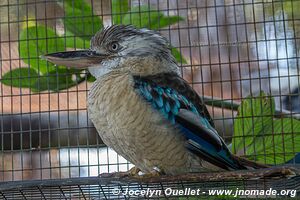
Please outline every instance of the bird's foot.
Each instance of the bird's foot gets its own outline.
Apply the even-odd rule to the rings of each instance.
[[[149,178],[158,177],[162,175],[166,175],[165,174],[162,170],[157,167],[155,167],[148,173],[143,173],[140,171],[138,175],[140,175],[136,178]]]
[[[139,175],[139,174],[141,171],[139,168],[134,166],[135,167],[133,167],[129,170],[127,172],[129,176],[135,176]]]

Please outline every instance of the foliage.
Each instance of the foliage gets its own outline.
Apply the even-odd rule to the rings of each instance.
[[[98,30],[98,29],[103,27],[102,21],[101,21],[99,17],[94,17],[93,12],[91,6],[87,4],[85,0],[64,0],[62,8],[63,7],[65,12],[65,16],[63,19],[64,25],[66,29],[76,36],[81,38],[85,40],[90,40],[90,39]]]
[[[96,80],[89,74],[87,74],[81,70],[73,69],[68,69],[63,66],[56,66],[40,58],[43,54],[64,51],[68,48],[77,48],[84,49],[89,45],[90,39],[99,29],[103,28],[103,24],[99,17],[95,17],[93,13],[92,8],[85,0],[80,0],[76,1],[72,0],[59,0],[59,6],[64,10],[65,16],[62,20],[66,33],[62,36],[57,33],[56,30],[48,28],[42,25],[33,23],[34,20],[26,22],[20,34],[19,40],[20,58],[29,66],[14,69],[3,75],[1,81],[3,84],[15,87],[29,88],[34,92],[38,92],[46,90],[57,91],[71,87],[85,80],[90,81]],[[122,1],[116,0],[112,0],[112,16],[115,24],[127,24],[131,22],[139,28],[146,27],[156,29],[176,23],[183,19],[179,17],[166,17],[160,12],[147,7],[141,6],[141,10],[137,7],[130,8],[127,0]],[[172,52],[176,59],[186,64],[186,62],[177,49],[173,48]],[[143,24],[140,24],[136,21],[141,21],[141,16],[145,17],[150,12],[152,13],[149,18],[143,18]],[[134,19],[132,22],[130,16]],[[82,72],[83,76],[80,75]]]
[[[2,76],[2,83],[6,85],[10,85],[16,87],[26,87],[30,88],[34,87],[38,77],[38,73],[32,68],[16,68],[18,69],[14,69]],[[12,78],[13,76],[13,80]]]
[[[149,5],[134,6],[130,8],[128,7],[129,3],[128,0],[122,0],[124,1],[116,0],[112,0],[112,16],[114,24],[122,24],[127,25],[131,24],[139,28],[146,28],[156,30],[178,23],[180,21],[185,20],[179,16],[166,16],[161,12],[153,8],[148,6]],[[181,54],[176,48],[172,48],[172,53],[175,58],[177,62],[186,63],[188,62],[183,58]]]
[[[296,0],[281,0],[283,1],[279,1],[271,3],[265,4],[264,9],[267,16],[274,20],[274,26],[277,26],[276,27],[275,31],[278,32],[274,34],[279,34],[283,32],[284,32],[285,35],[287,34],[291,34],[288,32],[291,31],[295,38],[299,37],[300,31],[299,18],[300,20],[300,1]],[[295,47],[299,52],[299,41],[297,40],[294,42],[296,43]],[[288,28],[291,30],[286,30]],[[284,36],[286,37],[290,37],[290,36]],[[279,16],[280,20],[278,18]]]
[[[129,9],[129,5],[127,0],[119,1],[121,0],[112,0],[112,19],[115,25],[116,24],[122,24],[122,20],[123,16],[127,13]]]
[[[40,56],[48,53],[60,51],[65,51],[65,46],[64,39],[56,34],[53,30],[41,25],[26,27],[20,34],[20,43],[19,41],[20,56],[23,61],[31,67],[29,68],[18,68],[4,74],[2,78],[2,83],[8,85],[19,87],[30,88],[32,91],[37,92],[45,90],[59,91],[59,90],[68,88],[75,85],[84,80],[84,79],[79,76],[80,71],[75,69],[68,69],[62,66],[56,66],[42,59],[39,59]],[[26,79],[30,80],[30,84],[26,83]],[[71,77],[80,77],[75,79]]]
[[[300,1],[286,0],[285,0],[283,4],[283,9],[285,14],[287,15],[287,19],[289,19],[288,23],[290,27],[292,27],[293,30],[296,38],[299,37],[300,31],[299,18],[300,20],[300,14],[299,9],[300,11]],[[296,41],[297,45],[296,46],[297,50],[299,50],[299,40]],[[290,20],[291,19],[293,20]]]
[[[68,48],[85,48],[85,43],[89,44],[89,41],[84,41],[86,40],[95,33],[94,27],[103,27],[101,20],[98,18],[93,18],[91,6],[83,1],[78,1],[66,0],[60,5],[64,8],[65,14],[63,21],[66,31],[65,37],[58,35],[55,30],[46,27],[38,24],[34,24],[29,21],[23,28],[20,34],[19,39],[20,58],[30,67],[23,67],[11,70],[2,76],[1,82],[6,85],[24,88],[29,88],[34,92],[38,92],[46,90],[57,91],[69,88],[83,81],[90,77],[80,76],[81,71],[76,69],[69,69],[62,66],[56,66],[40,58],[43,54],[64,51]]]
[[[45,74],[49,71],[55,70],[54,64],[47,65],[47,61],[40,59],[36,59],[41,55],[45,54],[48,52],[63,51],[65,50],[64,45],[64,39],[57,37],[56,33],[53,30],[40,25],[41,26],[35,26],[29,27],[24,31],[20,32],[20,43],[19,41],[20,55],[21,59],[33,69],[40,72],[41,74]]]
[[[266,16],[273,18],[276,18],[277,15],[282,16],[283,13],[284,15],[285,20],[289,19],[291,23],[290,25],[293,25],[294,21],[293,23],[294,20],[299,20],[300,18],[300,13],[298,12],[300,8],[300,1],[296,0],[281,0],[283,1],[279,1],[270,3],[264,3],[263,6],[264,11],[265,9]],[[296,28],[300,26],[295,25]],[[258,6],[262,5],[263,4],[258,4]],[[259,2],[262,3],[264,2]]]
[[[286,0],[285,0],[281,3],[284,11],[288,16],[289,19],[300,19],[300,13],[298,12],[300,8],[300,1]]]
[[[262,163],[271,164],[279,164],[284,163],[290,160],[295,156],[297,152],[300,152],[300,121],[292,118],[284,118],[276,119],[274,118],[275,112],[275,103],[273,99],[267,96],[263,92],[257,97],[251,98],[249,97],[243,101],[241,105],[238,109],[238,114],[234,121],[234,136],[232,140],[232,144],[233,152],[239,154],[244,153],[248,158]]]

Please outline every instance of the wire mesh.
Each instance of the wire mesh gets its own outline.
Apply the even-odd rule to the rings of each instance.
[[[299,72],[299,54],[300,0],[223,0],[219,1],[197,0],[182,1],[174,0],[128,0],[128,11],[120,1],[102,0],[98,1],[92,0],[40,0],[5,0],[0,2],[0,80],[1,126],[0,145],[0,180],[5,183],[0,186],[0,198],[5,199],[89,199],[103,199],[126,198],[112,195],[112,187],[122,188],[131,187],[135,188],[148,187],[138,183],[123,184],[101,183],[95,178],[75,179],[71,178],[96,176],[101,173],[129,170],[132,165],[103,144],[88,116],[86,107],[87,93],[92,83],[90,74],[86,71],[73,71],[41,60],[40,56],[50,52],[66,50],[89,48],[89,39],[103,26],[107,26],[113,23],[131,23],[138,26],[156,29],[169,40],[171,44],[178,52],[177,58],[183,78],[187,80],[198,93],[202,95],[215,122],[217,131],[229,145],[239,138],[255,137],[254,121],[261,120],[262,126],[267,123],[264,119],[270,116],[279,121],[277,125],[272,125],[271,132],[259,137],[262,142],[261,146],[254,144],[251,154],[245,140],[237,153],[253,160],[275,165],[287,163],[296,164],[300,161],[298,151],[300,128],[294,119],[299,120],[300,113]],[[242,116],[243,121],[249,117],[252,128],[249,132],[236,133],[237,110],[242,101],[249,99],[248,95],[258,96],[262,90],[276,103],[270,112],[259,118],[254,111],[247,117]],[[199,187],[204,189],[207,183],[221,188],[234,187],[242,185],[246,188],[247,182],[217,182],[197,183],[169,183],[177,187]],[[276,127],[281,126],[283,142],[279,144],[274,136]],[[287,188],[298,188],[296,176]],[[159,188],[163,185],[153,184],[152,188]],[[250,181],[252,186],[259,182]],[[282,145],[282,150],[275,147]],[[9,185],[6,181],[14,181]]]
[[[225,190],[231,193],[230,197],[233,198],[242,191],[247,189],[250,193],[245,193],[237,196],[244,198],[265,198],[267,195],[261,195],[258,193],[262,190],[267,190],[272,188],[272,190],[278,192],[274,195],[268,195],[269,197],[288,198],[284,195],[280,195],[281,191],[292,190],[299,189],[299,177],[292,178],[291,180],[272,180],[268,179],[262,180],[253,180],[225,181],[196,182],[190,181],[188,182],[184,181],[155,183],[137,183],[139,182],[124,183],[114,180],[101,179],[94,177],[88,178],[76,178],[60,180],[47,180],[41,181],[39,180],[22,182],[18,181],[13,183],[2,186],[1,195],[2,195],[1,199],[128,199],[132,198],[139,199],[167,199],[173,196],[177,196],[179,199],[184,197],[193,190],[198,191],[197,199],[207,199],[214,192],[218,190]],[[128,191],[142,191],[146,189],[145,194],[137,193],[131,193]],[[183,194],[179,194],[176,190],[183,191]],[[221,197],[223,195],[215,195]]]

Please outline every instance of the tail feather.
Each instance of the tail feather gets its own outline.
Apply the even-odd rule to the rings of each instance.
[[[246,167],[248,169],[256,169],[265,168],[269,168],[270,166],[263,164],[248,160],[248,159],[236,156],[237,155],[232,155],[232,158],[242,166]]]

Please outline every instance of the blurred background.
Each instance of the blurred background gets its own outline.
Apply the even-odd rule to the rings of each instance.
[[[300,110],[300,78],[299,74],[300,16],[300,0],[189,0],[185,1],[171,0],[134,0],[126,1],[104,0],[1,0],[0,5],[0,113],[0,177],[0,181],[95,176],[101,173],[128,170],[132,165],[103,144],[88,118],[86,107],[87,92],[94,79],[85,71],[78,71],[51,64],[39,59],[40,55],[56,51],[88,48],[91,36],[101,28],[113,24],[133,24],[138,27],[146,27],[157,30],[169,40],[173,48],[173,52],[181,68],[182,75],[198,93],[212,100],[239,104],[249,95],[254,96],[263,91],[274,99],[276,111],[298,117]],[[234,119],[237,114],[236,110],[226,108],[222,106],[209,106],[209,111],[214,119],[218,131],[228,144],[231,142],[234,131]]]

